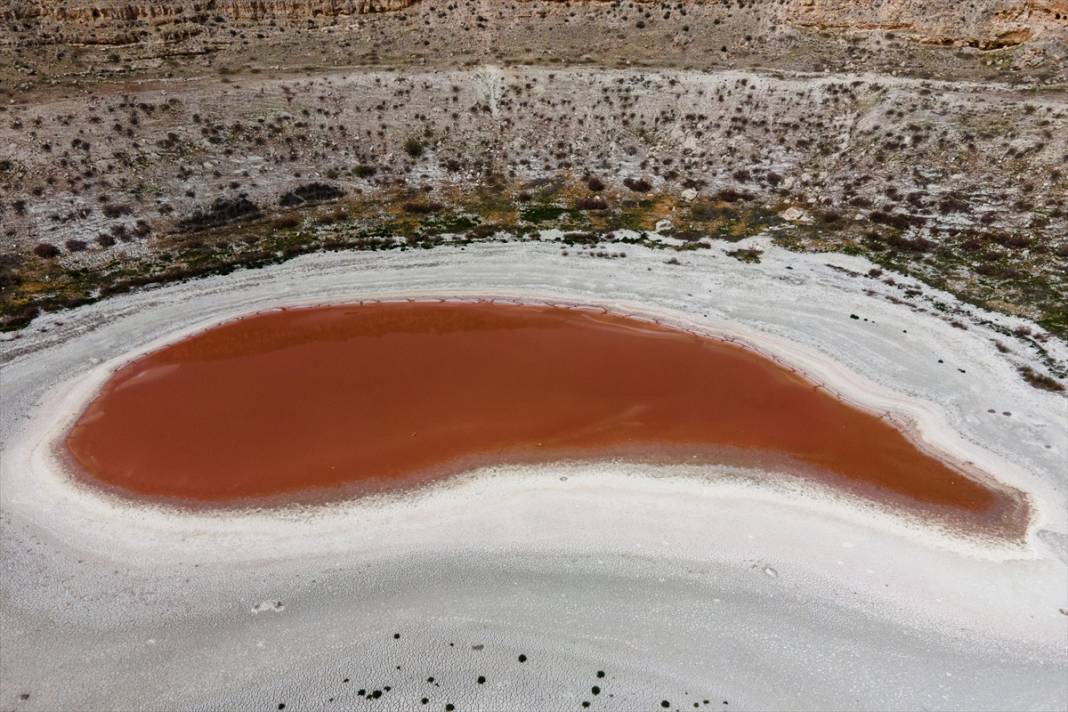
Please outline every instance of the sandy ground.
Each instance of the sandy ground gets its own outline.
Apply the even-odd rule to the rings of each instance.
[[[311,255],[274,267],[132,294],[48,317],[3,344],[0,615],[0,709],[332,709],[376,703],[387,708],[472,709],[607,709],[698,708],[741,709],[1068,709],[1068,506],[1068,407],[1064,398],[1030,388],[992,343],[998,333],[985,327],[954,328],[936,313],[886,299],[892,288],[856,277],[872,266],[858,257],[790,254],[756,241],[765,250],[761,264],[739,263],[719,248],[682,254],[673,266],[662,252],[621,245],[625,260],[562,255],[557,246],[531,242],[413,252]],[[48,445],[107,374],[130,355],[239,314],[284,305],[400,296],[485,295],[603,305],[740,340],[804,372],[853,401],[910,422],[925,442],[971,462],[1030,496],[1036,517],[1025,542],[995,542],[961,537],[817,489],[769,481],[753,471],[613,464],[485,470],[409,496],[306,509],[194,516],[123,503],[73,486],[62,474]],[[989,313],[990,324],[1014,327],[1018,320]],[[360,688],[382,694],[374,703],[356,696]],[[952,307],[951,296],[927,292]],[[1049,346],[1063,360],[1064,343]]]

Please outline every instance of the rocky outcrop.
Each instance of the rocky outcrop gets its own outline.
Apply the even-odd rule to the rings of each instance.
[[[341,17],[403,9],[417,0],[13,0],[5,10],[0,10],[0,21],[9,33],[31,33],[25,39],[47,43],[66,42],[121,44],[150,40],[178,40],[199,34],[209,25],[236,22],[324,20]]]
[[[968,3],[939,0],[792,0],[785,19],[792,25],[823,30],[861,31],[876,30],[901,32],[927,43],[995,49],[1017,45],[1048,32],[1060,33],[1068,30],[1068,0],[990,0]]]
[[[419,0],[10,0],[0,7],[0,43],[36,44],[71,43],[122,44],[157,41],[172,42],[206,33],[225,37],[227,25],[307,23],[325,24],[356,15],[402,10]],[[1041,36],[1068,37],[1068,0],[977,0],[967,3],[942,0],[782,0],[753,0],[732,11],[741,15],[732,21],[758,28],[795,28],[835,32],[892,31],[925,43],[975,47],[988,50],[1017,45]],[[709,5],[730,8],[729,0],[715,0]],[[577,9],[590,3],[585,0],[573,2]]]

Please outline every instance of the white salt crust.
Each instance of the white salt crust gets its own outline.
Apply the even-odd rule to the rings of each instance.
[[[4,387],[0,511],[3,515],[5,648],[25,656],[5,655],[0,671],[0,705],[38,673],[24,661],[57,659],[56,651],[20,632],[60,611],[73,630],[126,629],[118,613],[88,596],[119,577],[146,588],[144,601],[127,602],[120,615],[136,620],[222,615],[202,643],[223,631],[247,633],[248,619],[219,613],[217,595],[184,596],[190,609],[175,617],[173,598],[182,587],[238,596],[246,613],[268,600],[280,621],[294,608],[262,588],[264,577],[330,569],[336,586],[358,586],[350,577],[365,569],[400,572],[413,558],[479,574],[484,566],[528,570],[533,557],[550,572],[574,577],[573,560],[604,557],[614,577],[630,578],[634,597],[619,604],[642,610],[651,568],[711,567],[721,585],[743,589],[757,572],[813,612],[861,632],[879,626],[951,647],[961,669],[985,670],[1011,652],[1021,690],[1039,687],[1041,704],[1068,705],[1068,688],[1048,674],[1066,663],[1068,578],[1063,549],[1068,511],[1065,501],[1068,410],[1065,399],[1027,387],[991,340],[1003,337],[982,324],[956,330],[928,306],[932,300],[958,308],[950,296],[930,290],[913,306],[884,299],[899,290],[841,270],[865,273],[870,266],[860,258],[786,253],[757,241],[765,250],[761,264],[741,264],[718,248],[680,256],[683,265],[665,265],[666,253],[622,245],[626,260],[561,256],[559,247],[542,243],[483,245],[476,250],[312,255],[277,266],[127,295],[44,319],[22,338],[0,344]],[[55,444],[112,371],[136,356],[226,320],[277,307],[402,298],[478,298],[608,309],[737,342],[802,373],[851,403],[894,420],[918,443],[1027,496],[1034,515],[1025,541],[1005,542],[957,533],[817,486],[755,472],[719,467],[634,465],[620,462],[485,468],[412,493],[317,506],[234,512],[192,512],[123,500],[77,484],[63,471]],[[88,561],[63,573],[68,590],[60,593],[33,583],[41,571],[35,547],[47,547],[53,561]],[[369,615],[358,599],[341,606],[315,588],[304,593],[326,618]],[[181,683],[154,689],[155,700],[194,706],[211,697]],[[789,699],[743,681],[737,694],[754,702],[789,709]],[[948,706],[1002,706],[973,685],[971,693],[938,697]],[[902,702],[874,681],[865,690],[860,707]],[[555,604],[542,601],[524,611],[554,632]],[[819,647],[825,626],[795,631],[791,644]],[[739,656],[771,664],[778,653],[754,642]],[[582,570],[583,586],[609,586],[605,570]],[[1013,327],[1020,321],[968,308],[976,318]],[[759,640],[766,636],[740,614],[729,622]],[[236,684],[233,700],[260,700],[253,688]],[[118,637],[111,652],[121,656],[140,644]],[[861,673],[879,670],[880,660],[861,658]],[[1063,360],[1065,345],[1051,340],[1049,353]],[[308,661],[275,650],[299,670]],[[443,593],[428,585],[421,593],[431,602]],[[79,701],[56,690],[51,702]],[[69,636],[50,645],[70,647]],[[1033,356],[1017,348],[1016,361]],[[492,584],[484,595],[501,596]]]

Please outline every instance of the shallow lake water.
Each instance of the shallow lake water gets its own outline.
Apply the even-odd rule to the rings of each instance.
[[[481,465],[620,458],[640,461],[739,465],[824,482],[860,495],[982,528],[999,527],[1019,514],[1019,503],[920,448],[889,421],[846,404],[797,373],[740,346],[655,323],[589,309],[476,302],[421,302],[375,303],[280,310],[258,314],[220,325],[137,359],[118,370],[79,417],[65,440],[72,464],[85,480],[130,495],[207,506],[332,499],[409,487]]]

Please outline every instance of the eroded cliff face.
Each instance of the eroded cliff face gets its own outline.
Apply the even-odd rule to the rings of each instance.
[[[968,3],[939,0],[792,0],[784,20],[794,26],[827,30],[871,30],[900,31],[911,35],[922,42],[993,49],[1017,45],[1044,34],[1068,31],[1068,0],[986,0]]]
[[[319,20],[402,9],[413,4],[418,0],[57,0],[15,0],[0,16],[7,31],[33,33],[38,41],[49,43],[62,42],[98,44],[125,44],[146,41],[176,41],[200,34],[212,26],[238,22]]]
[[[128,44],[154,41],[173,42],[208,33],[231,24],[280,23],[328,23],[338,18],[404,9],[421,0],[10,0],[6,9],[0,9],[0,21],[6,34],[30,43]],[[776,32],[793,28],[832,31],[898,31],[922,42],[993,49],[1020,44],[1044,35],[1068,36],[1068,0],[978,0],[969,3],[940,0],[785,0],[755,0],[733,7],[730,0],[711,0],[711,4],[726,7],[751,19],[754,29]],[[637,0],[642,4],[657,5],[653,0]]]

